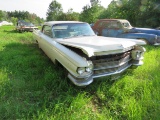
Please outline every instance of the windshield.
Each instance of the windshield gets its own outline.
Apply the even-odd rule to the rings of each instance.
[[[53,36],[57,38],[66,38],[78,36],[91,36],[95,35],[95,34],[89,24],[85,23],[65,23],[61,24],[58,24],[54,25],[52,29],[53,31]]]
[[[35,26],[31,23],[27,23],[26,21],[25,25],[28,26]]]
[[[19,22],[19,25],[22,26],[28,26],[33,27],[34,25],[32,23],[28,22]]]
[[[131,28],[132,27],[129,22],[122,22],[123,27],[126,28]]]

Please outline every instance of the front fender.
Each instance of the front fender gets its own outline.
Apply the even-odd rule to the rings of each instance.
[[[145,39],[149,44],[153,44],[157,41],[156,40],[157,35],[152,34],[138,33],[126,33],[116,36],[120,38],[125,38],[138,39]]]
[[[77,72],[77,68],[80,67],[87,67],[88,65],[88,61],[81,56],[75,52],[71,50],[65,46],[55,41],[54,39],[47,36],[39,32],[39,33],[38,35],[36,31],[34,32],[35,36],[37,36],[38,43],[40,46],[40,47],[51,60],[55,63],[55,59],[56,60],[64,66],[64,68],[65,68],[73,75],[77,77],[79,74]]]

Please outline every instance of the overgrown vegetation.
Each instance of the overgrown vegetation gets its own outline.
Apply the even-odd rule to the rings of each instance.
[[[100,0],[90,0],[91,5],[86,5],[82,8],[82,12],[81,13],[77,13],[75,12],[71,9],[66,13],[63,12],[63,10],[62,5],[55,0],[50,3],[47,14],[47,19],[48,21],[55,20],[79,20],[84,22],[93,23],[98,19],[110,18],[115,19],[115,18],[120,19],[125,19],[129,20],[132,25],[138,27],[148,27],[155,28],[159,27],[160,19],[159,15],[160,13],[160,4],[159,0],[112,0],[110,4],[104,8],[105,5],[102,6]]]
[[[1,26],[0,29],[0,118],[4,120],[13,119],[40,119],[70,120],[106,120],[111,119],[115,120],[117,119],[122,120],[126,119],[133,120],[160,120],[160,88],[159,90],[160,82],[160,47],[146,46],[147,51],[145,54],[144,65],[133,71],[128,70],[119,80],[114,81],[110,81],[105,78],[96,79],[93,83],[85,88],[80,88],[73,85],[69,82],[68,78],[63,78],[63,72],[61,69],[57,69],[47,56],[38,47],[33,37],[32,33],[28,32],[20,33],[16,32],[13,27],[7,26]]]
[[[150,27],[154,28],[159,27],[160,18],[158,17],[160,13],[160,1],[158,0],[113,0],[108,7],[101,16],[101,18],[113,18],[126,19],[130,21],[133,26],[146,27]]]

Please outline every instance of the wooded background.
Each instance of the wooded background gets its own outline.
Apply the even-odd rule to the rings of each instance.
[[[29,21],[33,23],[38,25],[44,22],[44,21],[63,20],[77,20],[90,23],[94,23],[97,19],[110,18],[126,19],[129,20],[132,25],[132,26],[143,27],[148,27],[155,28],[160,26],[160,1],[158,0],[112,0],[108,7],[104,8],[101,4],[100,0],[90,0],[91,5],[86,5],[82,8],[82,12],[80,13],[74,12],[72,8],[70,8],[67,12],[63,12],[63,9],[61,4],[55,0],[49,4],[49,6],[46,15],[46,20],[43,18],[38,17],[36,14],[32,14],[26,11],[17,11],[9,12],[0,10],[0,21],[5,20],[11,21],[15,24],[17,20],[23,19],[24,20]]]

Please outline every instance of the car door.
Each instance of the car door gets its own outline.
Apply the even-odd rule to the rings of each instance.
[[[41,37],[39,41],[40,47],[41,49],[42,47],[42,49],[51,60],[54,61],[55,59],[55,55],[54,57],[55,53],[54,54],[55,50],[55,43],[54,45],[55,42],[53,37],[52,28],[53,27],[49,26],[45,25],[44,27],[43,25]]]

